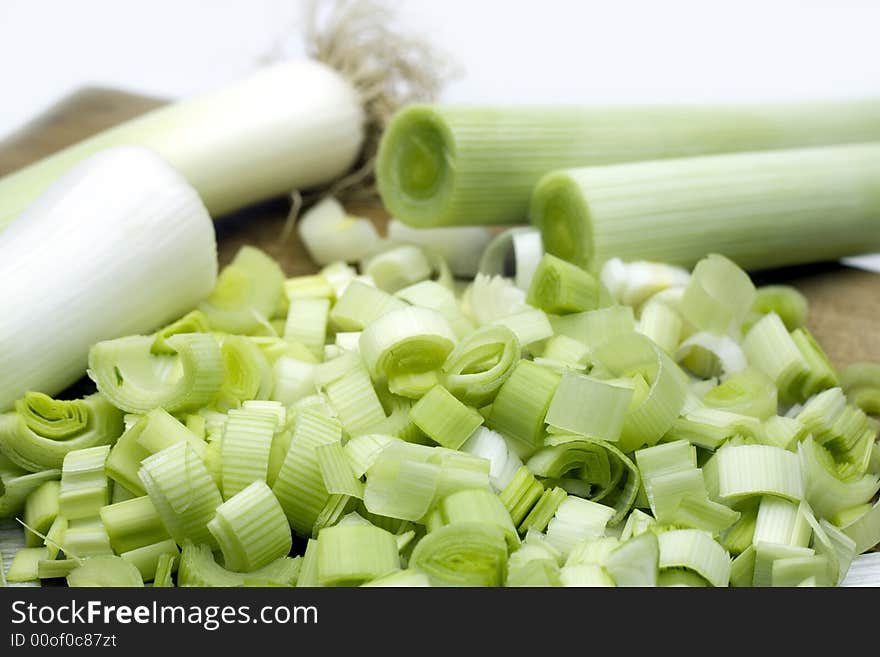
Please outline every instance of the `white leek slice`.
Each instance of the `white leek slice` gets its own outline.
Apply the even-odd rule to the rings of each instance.
[[[97,343],[89,353],[89,375],[95,382],[98,388],[115,406],[132,413],[144,413],[156,408],[163,408],[170,412],[198,409],[214,400],[219,392],[224,380],[224,367],[221,348],[211,334],[177,334],[167,339],[167,345],[176,351],[176,355],[155,355],[151,353],[152,337],[132,336]]]
[[[726,501],[735,501],[746,496],[772,494],[794,501],[798,501],[804,498],[805,487],[797,454],[776,447],[763,445],[722,446],[706,464],[703,469],[708,489],[712,495]]]
[[[487,227],[475,226],[431,228],[415,228],[395,219],[388,221],[387,236],[389,240],[399,243],[409,243],[429,248],[447,261],[453,274],[462,277],[473,277],[479,270],[480,258],[492,237],[492,233]]]
[[[147,333],[183,315],[210,292],[218,275],[213,225],[196,191],[173,169],[155,154],[143,148],[126,147],[108,150],[72,168],[0,235],[0,293],[5,309],[0,318],[0,344],[16,346],[0,350],[0,411],[5,411],[29,390],[55,395],[84,374],[90,347],[96,342],[136,333]]]
[[[630,539],[622,544],[609,554],[605,562],[605,567],[617,586],[646,587],[652,587],[657,585],[659,554],[659,544],[656,536],[652,533],[646,532]]]
[[[691,372],[703,378],[707,378],[732,374],[744,370],[748,365],[745,355],[737,342],[727,336],[721,336],[706,332],[699,332],[693,334],[681,343],[676,353],[676,360],[686,366]]]
[[[326,265],[338,261],[354,262],[359,260],[379,243],[379,237],[374,224],[368,219],[348,216],[344,208],[335,198],[327,197],[304,213],[298,221],[297,230],[303,244],[314,262],[320,265]]]
[[[854,559],[846,576],[839,586],[845,587],[877,587],[880,580],[880,552],[871,552],[859,556]]]
[[[498,276],[489,276],[478,272],[465,297],[467,310],[480,326],[526,311],[530,308],[525,301],[526,295],[525,291],[518,288],[508,279]]]
[[[617,257],[608,260],[603,264],[600,274],[600,279],[615,300],[625,305],[637,307],[657,293],[671,287],[685,287],[690,279],[690,273],[683,268],[658,262],[640,261],[625,262]]]
[[[315,364],[288,357],[280,357],[273,366],[274,385],[273,383],[271,398],[289,406],[302,399],[316,392],[314,377]]]
[[[484,426],[480,426],[461,447],[462,451],[487,460],[490,464],[489,481],[497,491],[503,490],[510,482],[517,470],[522,466],[522,462],[519,458],[510,448],[502,435]]]
[[[416,246],[404,244],[390,247],[364,259],[361,265],[361,271],[372,278],[379,289],[392,293],[413,284],[430,278],[432,272],[431,263],[423,250]]]
[[[456,342],[455,335],[445,318],[437,312],[424,308],[409,307],[387,313],[369,324],[364,330],[360,339],[360,351],[372,377],[379,379],[402,373],[419,373],[439,368],[453,348]]]
[[[594,502],[569,495],[559,506],[553,519],[549,522],[546,533],[548,542],[566,556],[579,541],[596,539],[604,535],[607,523],[615,516],[615,510],[610,507]]]

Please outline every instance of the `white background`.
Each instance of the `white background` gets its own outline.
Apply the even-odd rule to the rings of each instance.
[[[449,85],[444,98],[451,101],[548,102],[691,100],[880,96],[880,0],[688,0],[504,0],[410,0],[397,2],[402,24],[433,39],[455,58],[467,74]],[[247,73],[279,39],[291,55],[303,52],[297,26],[303,0],[0,0],[0,137],[60,97],[85,84],[109,85],[171,97],[200,92]]]

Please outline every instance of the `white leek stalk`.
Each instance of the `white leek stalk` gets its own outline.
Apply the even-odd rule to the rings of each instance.
[[[27,210],[15,224],[0,236],[0,344],[10,346],[0,350],[0,410],[6,410],[29,389],[55,395],[85,373],[89,349],[95,342],[150,331],[183,315],[211,291],[217,275],[216,247],[212,223],[197,193],[165,162],[144,148],[119,148],[102,153],[72,169]]]
[[[354,164],[364,138],[364,112],[358,92],[340,74],[324,64],[309,60],[296,60],[273,66],[226,88],[156,110],[64,150],[0,181],[0,227],[12,220],[56,178],[80,160],[108,147],[131,144],[150,147],[179,170],[200,193],[212,216],[221,215],[263,199],[326,183],[344,174]]]

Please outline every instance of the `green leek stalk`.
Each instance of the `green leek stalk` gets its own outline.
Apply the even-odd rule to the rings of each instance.
[[[655,260],[689,266],[711,251],[723,254],[744,268],[753,269],[835,259],[880,248],[880,142],[823,147],[664,160],[556,171],[545,176],[535,188],[530,211],[531,220],[541,229],[544,246],[549,253],[587,268],[596,267],[612,257]]]
[[[518,223],[526,218],[531,190],[540,177],[551,170],[707,154],[779,149],[880,140],[880,100],[768,105],[604,107],[468,107],[413,105],[398,113],[388,127],[380,145],[377,166],[377,181],[384,204],[397,219],[415,227]]]

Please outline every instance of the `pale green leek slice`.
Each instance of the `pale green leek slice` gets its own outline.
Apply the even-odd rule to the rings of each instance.
[[[143,587],[143,579],[137,568],[132,564],[118,556],[95,556],[84,559],[78,567],[71,571],[67,578],[68,587]]]
[[[458,523],[443,527],[428,534],[417,543],[410,559],[410,566],[427,574],[433,586],[465,586],[484,587],[499,586],[504,582],[508,551],[504,533],[498,526],[469,523]]]
[[[400,299],[384,291],[360,281],[353,281],[345,290],[335,303],[329,315],[330,325],[338,331],[361,331],[376,320],[389,312],[406,308],[407,304]]]
[[[89,517],[70,521],[63,537],[63,550],[68,557],[84,557],[114,554],[105,528],[99,517]]]
[[[82,560],[74,559],[46,559],[38,561],[38,569],[37,571],[39,579],[66,578],[73,570],[79,566]]]
[[[26,497],[24,509],[25,543],[26,547],[36,547],[42,544],[44,534],[48,531],[59,515],[61,483],[57,481],[46,481]]]
[[[230,587],[253,586],[295,586],[297,582],[304,565],[302,557],[291,558],[283,557],[258,570],[248,573],[239,573],[228,570],[217,564],[209,546],[194,544],[189,540],[185,540],[182,547],[177,577],[179,587]]]
[[[544,487],[526,466],[522,465],[518,469],[510,481],[500,493],[499,497],[510,515],[515,525],[519,527],[544,494]]]
[[[350,462],[343,447],[340,442],[334,442],[315,447],[318,462],[325,488],[332,495],[343,495],[363,499],[364,495],[364,484],[354,473]]]
[[[539,448],[543,440],[545,418],[560,379],[558,375],[527,360],[519,360],[509,377],[502,385],[497,394],[486,422],[487,426],[513,440],[512,445],[521,457],[527,457]]]
[[[440,500],[428,523],[429,532],[435,531],[441,527],[461,523],[470,523],[498,527],[504,534],[510,549],[516,549],[520,542],[517,530],[514,526],[509,513],[500,499],[491,491],[484,489],[469,489],[456,492]]]
[[[351,435],[358,435],[382,422],[387,418],[362,359],[356,353],[349,353],[325,363],[315,370],[314,377],[318,388],[324,392],[345,430]]]
[[[705,579],[695,572],[685,569],[670,568],[659,573],[657,579],[657,587],[679,587],[702,588],[711,586]]]
[[[780,558],[772,561],[770,582],[772,587],[789,587],[800,586],[802,582],[812,579],[814,585],[829,585],[826,578],[828,570],[828,558],[823,555],[811,555],[813,556]]]
[[[643,376],[649,385],[647,395],[640,399],[633,398],[637,405],[630,410],[624,423],[618,445],[621,451],[629,452],[644,446],[656,444],[672,425],[682,409],[687,389],[685,375],[666,354],[647,338],[634,332],[612,338],[597,347],[593,353],[594,359],[608,369],[613,376],[622,377]]]
[[[150,581],[155,580],[161,557],[168,555],[172,557],[176,557],[180,554],[177,545],[173,539],[169,538],[168,539],[155,543],[143,546],[126,552],[122,552],[119,556],[136,567],[140,573],[144,581]]]
[[[703,467],[704,477],[711,496],[731,503],[752,495],[776,495],[794,501],[804,499],[805,487],[797,454],[775,447],[764,445],[742,445],[738,446],[722,446]]]
[[[367,587],[431,587],[430,579],[423,573],[410,569],[398,570],[365,583],[360,586]]]
[[[762,429],[761,423],[756,418],[715,408],[701,408],[689,412],[676,419],[672,426],[665,436],[666,440],[673,440],[683,439],[696,446],[714,450],[721,446],[725,441],[737,435],[753,437],[759,435]]]
[[[475,327],[473,322],[462,311],[453,292],[443,285],[435,281],[426,280],[419,282],[397,291],[395,295],[412,305],[431,309],[437,311],[446,318],[458,338],[462,338],[471,333]]]
[[[750,416],[765,420],[777,414],[777,397],[778,393],[775,383],[764,373],[756,368],[750,367],[732,374],[702,396],[702,401],[708,406],[719,409]]]
[[[273,386],[273,370],[258,346],[250,339],[240,336],[223,336],[221,348],[224,366],[224,381],[218,393],[215,405],[218,410],[237,408],[246,400],[261,400],[268,399]]]
[[[271,562],[288,554],[291,548],[291,532],[284,512],[275,496],[264,481],[257,480],[242,489],[217,507],[214,517],[206,526],[216,540],[223,554],[225,568],[239,572],[251,572],[267,565]]]
[[[446,319],[436,311],[417,307],[409,307],[386,313],[365,327],[360,339],[360,351],[373,379],[387,378],[400,373],[416,373],[439,369],[455,346],[456,338]]]
[[[430,389],[410,410],[410,418],[426,435],[439,445],[452,449],[459,449],[483,422],[483,417],[473,408],[465,405],[440,384]]]
[[[811,435],[805,440],[798,445],[798,452],[804,480],[806,499],[820,517],[829,517],[842,510],[869,501],[880,489],[880,478],[872,473],[844,480],[840,478],[833,457],[825,448],[815,442]]]
[[[593,540],[603,536],[607,525],[616,515],[615,509],[604,505],[574,496],[569,495],[559,506],[554,517],[548,524],[546,533],[549,543],[567,557],[575,545],[584,540]]]
[[[278,427],[278,416],[268,412],[251,408],[233,409],[228,412],[228,420],[225,425],[220,446],[221,460],[221,488],[224,499],[229,499],[256,481],[266,481],[272,444],[275,432]]]
[[[143,496],[101,507],[99,513],[114,551],[119,554],[157,543],[169,538],[169,534],[163,523],[161,518],[149,496]]]
[[[620,335],[631,333],[635,330],[635,322],[633,310],[630,306],[610,306],[610,307],[562,316],[555,316],[551,318],[551,324],[555,335],[564,335],[580,341],[592,349],[605,342]]]
[[[284,285],[284,276],[278,263],[259,249],[246,245],[240,249],[231,263],[220,272],[215,288],[199,308],[207,318],[212,329],[235,334],[248,334],[258,329],[262,323],[269,319],[283,295]]]
[[[174,354],[175,350],[167,344],[167,339],[174,335],[185,333],[207,333],[211,330],[207,317],[199,310],[193,310],[177,320],[167,325],[155,333],[151,351],[156,354]]]
[[[774,563],[779,560],[808,558],[815,555],[815,551],[811,548],[782,544],[766,543],[755,543],[755,560],[752,586],[759,587],[768,587],[772,585],[772,575]]]
[[[795,288],[788,285],[768,285],[757,288],[755,298],[751,308],[752,313],[759,315],[765,315],[771,312],[776,313],[784,323],[787,329],[791,331],[805,326],[808,313],[808,303],[806,297]]]
[[[8,582],[27,582],[39,579],[39,562],[47,559],[47,549],[44,547],[27,547],[16,550],[16,551],[5,577]]]
[[[60,514],[69,520],[97,516],[100,508],[109,503],[109,485],[104,469],[110,449],[109,444],[72,451],[65,456],[62,471],[59,502]]]
[[[151,353],[152,338],[133,336],[98,343],[90,350],[88,373],[108,400],[120,409],[133,413],[144,413],[155,408],[163,408],[171,413],[197,409],[210,403],[215,399],[223,383],[224,369],[221,349],[214,337],[208,334],[178,334],[165,341],[177,355],[155,355]]]
[[[488,325],[480,328],[466,336],[456,345],[443,364],[444,384],[449,391],[466,404],[479,407],[492,403],[499,389],[512,373],[520,354],[520,344],[515,334],[508,327],[497,325]]]
[[[841,385],[851,403],[859,407],[867,413],[876,414],[880,413],[880,363],[868,362],[857,362],[851,364],[844,369],[840,377]]]
[[[747,365],[746,357],[737,341],[727,335],[719,335],[709,332],[702,331],[692,334],[682,341],[674,353],[676,361],[696,376],[702,378],[724,377],[746,369]]]
[[[610,553],[604,563],[605,567],[617,586],[624,587],[652,587],[657,586],[659,558],[660,554],[658,538],[652,533],[646,532],[621,543],[614,551]]]
[[[595,310],[599,301],[599,281],[590,273],[553,255],[544,254],[534,272],[526,299],[527,303],[548,313],[563,314]]]
[[[170,588],[174,587],[172,576],[180,560],[179,554],[174,553],[164,552],[158,556],[153,583],[153,588]]]
[[[880,501],[878,501],[851,523],[843,527],[843,532],[854,541],[856,554],[860,554],[880,544]]]
[[[562,377],[548,409],[545,420],[552,430],[562,433],[574,433],[613,442],[619,439],[633,394],[633,388],[573,373],[565,373]]]
[[[722,335],[738,331],[739,326],[753,304],[755,297],[755,288],[749,277],[741,268],[724,256],[713,253],[699,261],[694,268],[688,284],[685,290],[681,308],[684,318],[698,330]]]
[[[285,326],[284,335],[285,340],[297,342],[303,345],[320,361],[323,357],[330,306],[329,299],[311,298],[299,298],[291,300]]]
[[[15,410],[0,416],[0,451],[19,467],[31,472],[60,468],[66,454],[73,450],[113,443],[123,432],[123,414],[101,394],[94,394],[78,400],[57,400],[38,392],[29,392],[15,403]]]
[[[343,447],[354,475],[358,478],[362,477],[367,471],[376,459],[384,447],[396,439],[391,436],[380,434],[363,434],[349,440]]]
[[[762,318],[752,326],[742,343],[743,348],[750,364],[765,373],[777,385],[781,398],[786,399],[802,400],[801,388],[809,373],[809,365],[779,316],[771,312]]]
[[[310,536],[315,522],[327,502],[330,495],[324,485],[316,451],[317,446],[341,441],[342,428],[338,420],[328,417],[317,409],[307,408],[298,413],[293,435],[286,456],[273,485],[273,490],[295,532],[302,536]]]
[[[681,529],[663,532],[658,535],[659,551],[659,566],[661,570],[669,568],[686,568],[695,572],[707,580],[713,587],[726,587],[729,583],[731,571],[731,562],[727,551],[715,541],[710,533],[694,529]]]
[[[47,549],[49,559],[55,559],[60,551],[66,533],[69,526],[69,521],[62,516],[57,516],[47,532],[44,539],[43,544]]]
[[[521,534],[525,534],[530,530],[541,532],[545,530],[550,521],[555,515],[562,502],[567,498],[568,494],[566,490],[558,486],[550,489],[545,489],[540,498],[517,527],[517,531]]]
[[[138,474],[146,491],[168,531],[179,545],[186,539],[194,540],[213,546],[214,541],[207,527],[222,499],[220,492],[202,460],[187,442],[180,441],[143,460]]]
[[[755,545],[762,543],[769,543],[802,547],[808,547],[812,532],[810,525],[804,520],[798,505],[788,500],[774,496],[765,496],[760,500],[752,541]]]
[[[318,586],[356,586],[390,573],[401,568],[396,539],[390,532],[370,524],[346,524],[322,529],[318,536],[317,547],[317,568]]]
[[[683,327],[683,321],[679,313],[666,304],[659,301],[651,300],[642,307],[637,328],[638,332],[649,338],[669,355],[674,355],[680,343]]]

